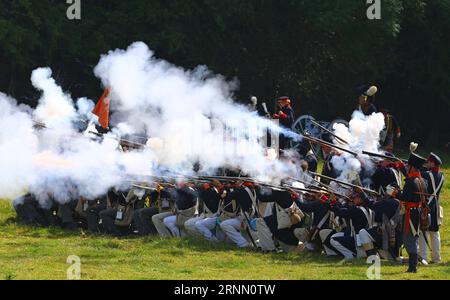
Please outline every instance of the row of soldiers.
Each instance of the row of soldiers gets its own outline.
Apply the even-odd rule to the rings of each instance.
[[[299,180],[288,179],[276,186],[260,183],[236,176],[216,177],[207,179],[189,179],[182,182],[162,180],[148,184],[135,182],[131,188],[123,191],[112,189],[103,197],[98,199],[76,199],[63,204],[53,201],[44,208],[32,194],[14,200],[14,204],[19,220],[25,224],[45,226],[59,224],[66,228],[84,227],[91,232],[104,232],[115,235],[158,235],[162,237],[198,236],[212,242],[227,241],[241,248],[253,247],[264,252],[287,252],[318,251],[330,256],[341,256],[347,259],[376,255],[387,259],[400,260],[402,244],[409,255],[409,272],[416,272],[418,263],[428,264],[428,247],[432,250],[432,262],[441,263],[439,227],[442,223],[442,211],[439,201],[440,194],[444,181],[444,175],[439,169],[443,161],[435,154],[430,154],[427,160],[412,152],[407,163],[389,159],[379,160],[375,170],[370,176],[370,189],[355,185],[351,190],[331,180],[339,174],[330,175],[331,181],[322,180],[309,173],[307,161],[303,161],[304,167],[302,187],[298,187]],[[401,179],[402,175],[406,177],[403,189]]]

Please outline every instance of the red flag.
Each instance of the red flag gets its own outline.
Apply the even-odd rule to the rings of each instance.
[[[110,92],[110,87],[106,88],[104,92],[98,101],[93,111],[93,114],[97,115],[99,118],[99,122],[101,126],[105,129],[108,127],[109,119],[109,111],[110,101],[108,97]]]

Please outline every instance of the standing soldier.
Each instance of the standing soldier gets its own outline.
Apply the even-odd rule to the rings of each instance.
[[[421,208],[425,199],[424,195],[427,193],[427,186],[426,182],[421,175],[420,170],[426,161],[424,158],[414,153],[411,153],[407,166],[407,176],[403,190],[390,189],[386,192],[401,201],[400,203],[403,215],[403,229],[402,233],[403,237],[403,243],[409,256],[409,267],[407,272],[412,273],[417,273],[418,257],[418,241],[421,219]]]
[[[420,231],[419,244],[419,252],[420,260],[423,264],[427,264],[428,254],[428,248],[424,234],[428,237],[432,253],[432,263],[441,263],[440,246],[441,246],[439,228],[442,223],[443,213],[440,203],[440,193],[445,179],[444,174],[439,170],[442,163],[441,159],[435,154],[431,152],[426,166],[428,170],[422,174],[423,178],[427,181],[428,187],[428,194],[432,195],[428,197],[428,204],[430,211],[430,225],[425,232]]]
[[[358,110],[362,112],[364,115],[369,116],[373,114],[373,113],[377,113],[377,110],[374,104],[374,97],[378,90],[379,89],[375,86],[363,85],[365,86],[362,86],[357,89],[358,97]]]
[[[277,106],[278,112],[273,115],[274,119],[279,119],[280,125],[284,128],[291,129],[294,123],[295,119],[294,112],[291,106],[291,101],[289,97],[280,97],[277,102]],[[291,146],[291,140],[287,137],[280,133],[279,142],[279,150],[288,150]]]

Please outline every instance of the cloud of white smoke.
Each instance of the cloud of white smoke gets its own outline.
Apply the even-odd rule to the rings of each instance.
[[[236,168],[249,175],[268,180],[278,179],[284,176],[298,176],[298,168],[291,163],[266,157],[265,148],[256,141],[263,137],[266,127],[280,130],[269,121],[259,117],[244,106],[233,102],[233,93],[237,87],[237,81],[228,82],[221,75],[214,75],[203,66],[190,71],[175,66],[165,61],[156,59],[150,49],[144,43],[133,43],[127,50],[111,51],[102,57],[94,72],[104,85],[111,88],[110,98],[112,111],[111,122],[114,129],[100,140],[93,139],[79,131],[75,123],[82,119],[90,121],[96,118],[91,113],[94,103],[85,97],[74,101],[69,94],[57,85],[49,68],[41,68],[34,70],[31,77],[32,85],[42,93],[36,109],[17,105],[13,99],[0,93],[0,167],[2,171],[0,178],[0,198],[10,198],[27,190],[36,194],[43,205],[47,203],[49,196],[62,203],[79,196],[93,199],[105,193],[109,188],[124,186],[127,174],[154,174],[162,170],[186,174],[192,173],[195,165],[199,163],[201,172],[212,173],[222,167]],[[126,134],[143,134],[150,137],[144,150],[126,152],[118,151],[118,136]],[[37,131],[33,129],[33,120],[45,123],[46,128]]]
[[[350,145],[343,145],[336,140],[335,143],[342,147],[346,148],[360,154],[364,150],[377,153],[379,152],[379,146],[380,134],[385,125],[384,121],[384,117],[382,113],[375,113],[369,116],[365,116],[361,111],[355,111],[350,122],[348,127],[343,124],[335,124],[333,128],[336,135],[347,141]],[[349,182],[353,182],[359,184],[364,184],[359,181],[360,179],[359,175],[362,170],[370,174],[371,170],[373,170],[373,163],[367,155],[359,154],[357,158],[348,153],[344,152],[340,155],[333,157],[331,162],[340,174],[339,179]]]

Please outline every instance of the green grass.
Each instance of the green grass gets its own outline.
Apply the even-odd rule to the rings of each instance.
[[[240,250],[228,245],[214,244],[199,240],[191,239],[129,238],[115,238],[107,236],[87,235],[81,232],[69,232],[54,228],[30,228],[16,225],[14,218],[15,214],[9,201],[0,201],[0,279],[66,279],[66,271],[69,266],[66,262],[68,256],[77,254],[81,259],[81,279],[262,279],[367,279],[366,274],[368,266],[365,261],[359,259],[343,264],[337,259],[325,257],[324,255],[306,253],[298,254],[272,254],[266,255],[246,250]],[[447,218],[441,231],[442,241],[442,253],[444,265],[420,267],[418,274],[405,274],[406,266],[382,261],[381,279],[450,279],[450,231]],[[442,197],[442,202],[447,216],[450,209],[450,156],[442,156],[447,163],[445,173],[447,178]]]

